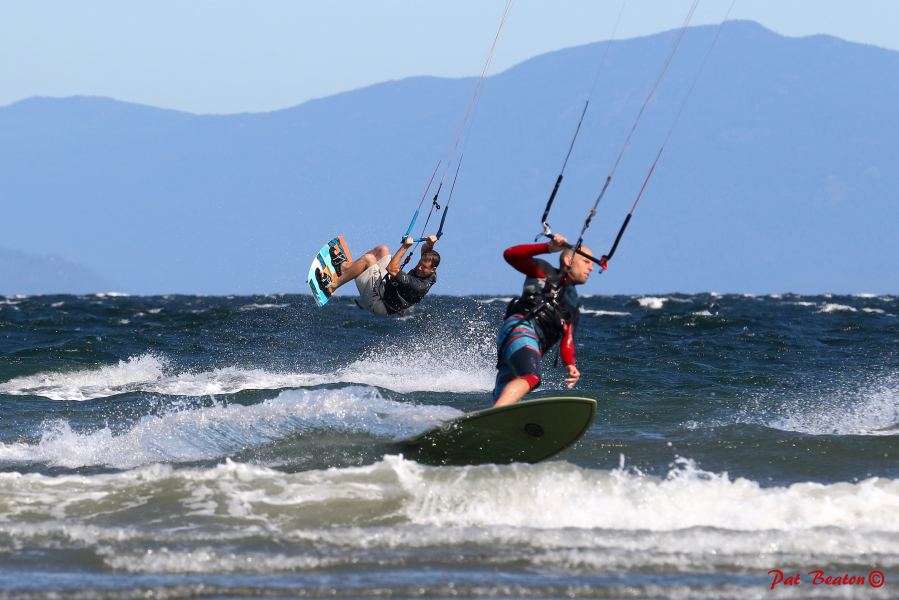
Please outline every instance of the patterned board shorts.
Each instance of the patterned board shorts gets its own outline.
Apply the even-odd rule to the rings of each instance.
[[[371,266],[358,276],[355,281],[359,294],[358,304],[363,308],[372,312],[378,315],[385,315],[389,314],[387,308],[382,299],[384,290],[384,279],[388,273],[387,268],[393,255],[387,254],[375,264]]]
[[[533,389],[539,385],[542,373],[540,342],[532,320],[522,320],[523,314],[513,314],[505,320],[497,334],[498,368],[493,396],[495,402],[505,386],[515,378],[526,378]]]

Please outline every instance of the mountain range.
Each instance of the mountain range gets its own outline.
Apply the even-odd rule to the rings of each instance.
[[[346,92],[275,112],[218,116],[188,114],[95,97],[33,98],[0,108],[0,211],[5,225],[0,245],[0,294],[77,291],[103,286],[130,293],[257,293],[306,291],[305,276],[314,253],[332,236],[341,232],[356,255],[380,243],[396,247],[436,165],[451,149],[475,80],[414,77]],[[584,293],[716,292],[899,292],[899,248],[893,231],[899,222],[899,119],[899,53],[825,36],[786,38],[749,21],[726,22],[608,271],[585,286]],[[672,31],[634,39],[597,43],[543,54],[487,79],[463,144],[464,155],[440,249],[443,256],[435,294],[508,294],[519,288],[521,279],[500,256],[507,245],[532,241],[586,99],[591,103],[549,220],[555,230],[575,239],[678,32]],[[690,27],[668,73],[648,106],[584,240],[598,254],[607,251],[682,103],[717,30],[715,26]]]

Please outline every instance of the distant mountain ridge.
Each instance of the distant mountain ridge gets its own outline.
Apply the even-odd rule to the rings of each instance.
[[[269,113],[201,116],[97,98],[35,98],[0,108],[0,212],[6,225],[2,245],[28,253],[59,256],[101,269],[99,276],[132,293],[239,293],[304,291],[303,278],[314,253],[329,236],[342,232],[356,255],[381,242],[396,247],[436,162],[447,154],[474,80],[418,77],[380,84]],[[899,53],[822,36],[787,39],[750,22],[728,22],[609,271],[584,292],[702,291],[895,292],[899,280],[898,203],[899,124],[893,115],[899,100]],[[640,38],[581,46],[538,56],[487,80],[470,135],[441,250],[444,256],[435,293],[509,293],[520,286],[519,277],[500,258],[503,247],[532,239],[606,44],[610,50],[550,221],[555,229],[575,237],[667,52],[674,31]],[[588,247],[605,252],[635,195],[714,34],[715,27],[690,28],[669,73],[647,111],[586,239]]]
[[[20,252],[0,247],[0,295],[56,293],[86,293],[112,289],[107,281],[90,268],[66,260],[56,256],[44,256]]]

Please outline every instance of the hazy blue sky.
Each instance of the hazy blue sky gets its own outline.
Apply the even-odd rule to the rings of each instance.
[[[46,0],[0,0],[0,106],[31,96],[95,95],[199,113],[221,113],[266,111],[382,81],[416,75],[461,76],[478,74],[506,0],[463,0],[441,1],[407,0],[263,0],[254,2],[229,0],[95,0],[57,3]],[[730,18],[754,20],[784,35],[797,36],[824,33],[855,41],[899,50],[899,2],[893,0],[739,0]],[[546,51],[607,39],[623,0],[516,0],[494,58],[493,73]],[[628,0],[617,37],[633,37],[679,26],[691,0]],[[724,15],[731,0],[703,0],[692,24],[716,23]]]

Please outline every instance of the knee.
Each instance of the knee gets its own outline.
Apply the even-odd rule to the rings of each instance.
[[[529,388],[529,391],[532,391],[541,384],[541,377],[536,374],[526,374],[521,377],[527,384]]]
[[[366,267],[372,266],[378,262],[378,258],[371,252],[370,252],[363,255],[360,259]]]
[[[377,259],[383,258],[385,256],[390,253],[390,248],[385,245],[378,245],[373,251],[373,252]]]

